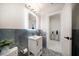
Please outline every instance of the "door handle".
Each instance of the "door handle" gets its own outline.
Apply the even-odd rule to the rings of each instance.
[[[66,38],[67,40],[71,39],[68,37],[63,37]]]
[[[73,38],[67,37],[63,37],[67,39],[67,40],[71,40]]]

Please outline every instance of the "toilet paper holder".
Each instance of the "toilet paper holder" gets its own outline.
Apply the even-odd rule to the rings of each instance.
[[[28,51],[26,47],[25,49],[21,49],[20,52],[24,54],[27,53],[27,52]]]

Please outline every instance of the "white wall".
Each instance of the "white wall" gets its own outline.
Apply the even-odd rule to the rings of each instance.
[[[24,4],[20,3],[1,3],[0,6],[0,28],[12,28],[10,29],[17,28],[24,28]]]
[[[48,30],[48,25],[49,27],[48,21],[49,23],[49,17],[48,16],[53,13],[60,11],[61,11],[61,10],[64,5],[65,4],[54,4],[50,6],[49,4],[48,6],[43,8],[43,9],[40,13],[40,20],[41,24],[40,22],[40,27],[42,30],[47,32]]]
[[[42,30],[47,32],[48,30],[49,23],[48,25],[49,21],[49,16],[48,18],[49,15],[59,11],[61,11],[62,8],[64,4],[55,4],[51,6],[52,7],[48,9],[48,8],[44,10],[42,10],[41,14],[40,12],[41,18],[40,16],[41,20],[40,18],[41,24],[40,22],[40,27]]]
[[[62,10],[62,8],[64,6],[64,4],[60,4],[60,5],[58,4],[57,6],[55,3],[54,8],[51,6],[51,9],[48,10],[47,8],[45,12],[44,11],[40,14],[41,15],[41,19],[40,19],[41,20],[41,23],[40,23],[40,29],[46,32],[46,35],[47,35],[47,47],[49,46],[48,44],[51,43],[49,42],[49,15],[52,15],[52,14],[59,13]],[[56,5],[56,6],[55,5]]]
[[[32,13],[35,17],[36,15],[37,20],[37,25],[36,25],[38,29],[39,27],[39,16],[38,16],[33,13],[26,8],[25,9],[25,4],[21,3],[1,3],[0,6],[0,28],[5,28],[18,29],[28,29],[29,27],[29,18],[28,17],[29,13]]]
[[[24,13],[25,17],[24,15],[25,19],[24,24],[24,28],[27,29],[29,28],[29,16],[28,18],[29,12],[27,8],[24,8]]]

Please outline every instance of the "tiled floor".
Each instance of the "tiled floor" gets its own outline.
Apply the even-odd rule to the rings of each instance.
[[[43,48],[41,56],[62,56],[62,54],[58,52],[56,52],[52,50],[47,48]],[[28,56],[27,52],[26,54],[24,54],[20,53],[19,56]],[[35,55],[31,55],[29,56],[33,56]]]
[[[61,51],[62,51],[61,46],[61,45],[60,41],[58,41],[50,40],[50,42],[48,48],[43,48],[43,51],[42,56],[62,56]],[[22,56],[29,56],[25,54],[26,55],[19,55]]]
[[[62,51],[61,42],[60,41],[50,40],[49,39],[48,48],[54,51],[59,52],[61,53]]]
[[[54,50],[49,49],[45,48],[47,49],[43,49],[42,57],[43,56],[62,56],[62,54],[58,52],[52,51]]]

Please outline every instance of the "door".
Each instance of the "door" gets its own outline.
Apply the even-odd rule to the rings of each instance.
[[[62,10],[61,17],[61,38],[62,50],[62,54],[66,56],[70,56],[72,54],[71,51],[71,47],[72,49],[71,44],[72,44],[71,41],[73,41],[69,39],[71,39],[72,31],[72,4],[68,4],[70,3],[66,4],[65,4]]]

